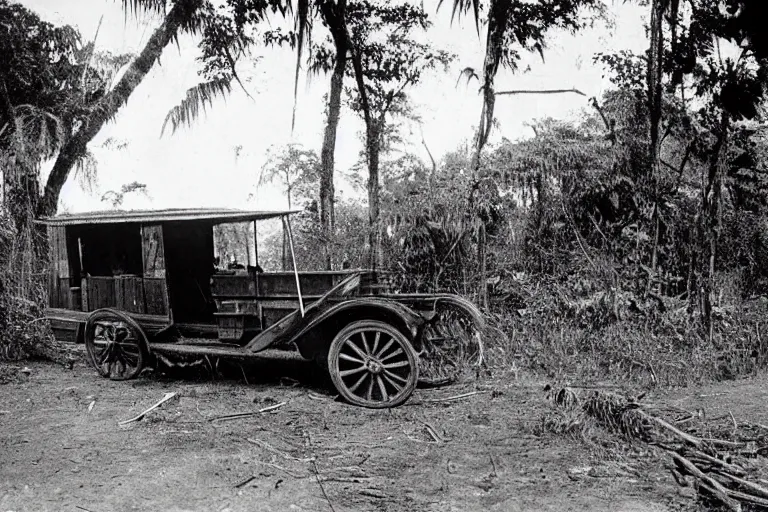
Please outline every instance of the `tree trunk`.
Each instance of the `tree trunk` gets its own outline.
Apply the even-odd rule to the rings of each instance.
[[[131,64],[117,85],[96,104],[78,132],[73,135],[61,149],[46,183],[42,198],[38,205],[37,212],[39,216],[50,216],[55,214],[61,189],[67,180],[73,167],[86,153],[87,145],[98,133],[105,124],[114,117],[148,73],[167,45],[177,37],[182,26],[192,18],[203,5],[203,0],[181,0],[176,2],[161,24],[155,31],[140,54]]]
[[[646,292],[650,291],[653,279],[656,273],[658,261],[658,248],[660,233],[659,203],[658,190],[660,150],[659,131],[662,113],[663,52],[664,48],[663,27],[663,2],[659,0],[653,0],[651,8],[650,39],[648,74],[647,78],[650,119],[649,135],[650,139],[649,154],[651,165],[649,177],[652,193],[653,209],[652,207],[653,242],[651,260],[651,268],[653,272],[648,278]]]
[[[384,123],[379,121],[378,125],[367,129],[366,144],[368,156],[368,168],[369,172],[368,187],[369,215],[369,243],[370,247],[369,260],[369,267],[374,271],[382,267],[381,240],[380,215],[379,178],[380,136],[379,126]]]
[[[699,261],[701,266],[700,301],[700,311],[704,325],[711,340],[713,334],[712,311],[712,294],[714,289],[717,243],[721,231],[720,204],[724,159],[727,148],[728,133],[730,121],[727,112],[723,111],[715,145],[713,149],[707,172],[705,185],[702,191],[702,211],[699,224]]]
[[[331,2],[324,2],[320,9],[326,24],[330,28],[336,52],[333,73],[332,72],[328,104],[328,113],[321,152],[320,183],[320,216],[321,230],[324,246],[323,250],[326,269],[330,271],[332,267],[331,254],[331,244],[335,223],[334,198],[335,194],[334,183],[335,147],[340,114],[343,83],[347,60],[348,44],[345,15],[346,5],[346,0],[340,0],[335,8]]]
[[[492,184],[480,180],[480,162],[481,152],[488,140],[492,126],[495,102],[494,82],[503,52],[504,36],[509,19],[508,2],[501,0],[491,0],[489,8],[487,37],[483,71],[483,91],[484,99],[481,114],[481,118],[471,163],[471,171],[476,184],[470,196],[470,208],[474,207],[474,216],[479,220],[478,237],[479,280],[478,297],[479,305],[484,308],[488,306],[486,255],[486,228],[483,209],[488,196],[483,189]],[[474,195],[480,195],[481,205],[475,204]]]

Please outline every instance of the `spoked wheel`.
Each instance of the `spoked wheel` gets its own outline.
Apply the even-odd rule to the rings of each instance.
[[[420,374],[419,385],[432,386],[446,384],[458,380],[462,373],[483,363],[483,345],[482,336],[485,324],[482,314],[472,303],[456,297],[437,298],[434,308],[435,315],[428,323],[423,334],[419,362]]]
[[[371,408],[385,408],[400,405],[408,399],[415,389],[418,379],[418,365],[416,356],[409,341],[401,332],[385,323],[371,320],[354,322],[339,332],[332,342],[328,355],[328,369],[335,387],[346,400],[355,405]]]
[[[147,342],[146,337],[140,326],[132,319],[121,312],[109,309],[96,310],[89,316],[85,330],[85,345],[90,360],[101,376],[116,380],[127,380],[135,377],[142,371],[147,355]]]

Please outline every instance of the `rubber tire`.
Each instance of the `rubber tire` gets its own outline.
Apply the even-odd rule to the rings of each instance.
[[[416,388],[418,381],[418,359],[408,339],[402,332],[386,323],[374,320],[363,320],[349,324],[336,335],[331,343],[327,358],[328,371],[334,386],[342,397],[351,404],[363,407],[377,409],[396,407],[408,400]],[[344,343],[353,332],[359,330],[379,330],[396,339],[402,348],[410,365],[411,371],[407,384],[392,400],[376,402],[365,400],[348,390],[339,373],[339,354]]]

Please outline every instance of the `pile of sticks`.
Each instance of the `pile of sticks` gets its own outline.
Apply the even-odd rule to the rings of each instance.
[[[611,392],[599,390],[590,391],[566,387],[559,390],[551,395],[554,403],[561,407],[572,408],[578,407],[604,427],[620,434],[632,441],[639,440],[659,449],[661,454],[670,458],[667,467],[679,485],[695,487],[701,500],[717,502],[731,511],[753,510],[768,511],[768,481],[761,477],[768,467],[768,426],[744,424],[738,425],[731,414],[729,432],[704,424],[701,415],[689,414],[682,418],[666,421],[658,413],[648,412],[654,407],[641,405],[638,399],[630,399]],[[699,433],[718,431],[718,436],[705,437]],[[688,425],[686,432],[682,428],[682,424]]]

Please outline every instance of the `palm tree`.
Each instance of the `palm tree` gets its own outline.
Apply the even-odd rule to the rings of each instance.
[[[202,36],[202,47],[210,80],[190,93],[198,103],[210,100],[213,95],[228,93],[231,80],[239,81],[233,64],[248,40],[242,33],[234,29],[224,16],[218,14],[210,0],[122,0],[125,11],[135,12],[142,11],[163,16],[161,24],[156,29],[140,53],[131,61],[122,77],[115,86],[89,107],[80,129],[74,132],[61,147],[44,189],[43,195],[37,209],[39,215],[47,216],[55,213],[60,193],[73,168],[87,153],[87,146],[106,123],[114,117],[158,60],[166,47],[177,40],[181,34],[192,34]],[[193,102],[189,101],[181,110],[190,109]]]
[[[313,68],[313,71],[332,71],[328,103],[328,112],[321,153],[320,192],[320,216],[322,235],[326,243],[325,252],[325,265],[330,270],[331,262],[328,247],[335,222],[334,207],[334,185],[333,181],[335,148],[341,105],[341,98],[349,46],[346,22],[347,0],[272,0],[255,4],[247,0],[230,0],[234,15],[233,30],[220,32],[210,38],[209,47],[221,46],[222,35],[231,37],[235,33],[239,36],[232,39],[232,46],[236,47],[238,54],[245,51],[247,44],[253,42],[243,37],[243,30],[247,25],[264,20],[270,13],[293,17],[294,29],[288,36],[277,30],[267,31],[265,41],[269,44],[287,44],[296,49],[296,66],[294,80],[294,107],[292,119],[292,130],[295,123],[296,101],[300,71],[305,49],[311,49],[311,30],[314,22],[319,19],[330,31],[334,49],[334,65],[328,69]],[[228,73],[221,73],[221,66],[217,67],[212,79],[190,89],[183,101],[168,113],[161,134],[169,124],[174,132],[180,125],[188,125],[197,118],[199,112],[212,104],[214,98],[225,95],[231,91],[231,78],[238,80],[234,70],[236,57],[231,51],[225,57],[225,63],[231,64]],[[221,17],[222,25],[226,25],[226,19]]]

